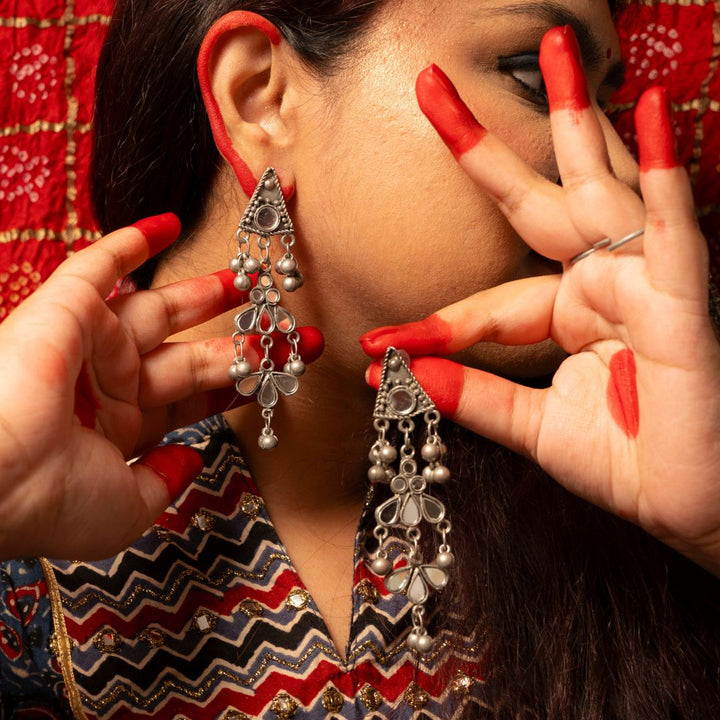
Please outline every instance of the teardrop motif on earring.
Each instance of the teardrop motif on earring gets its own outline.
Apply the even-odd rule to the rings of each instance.
[[[279,441],[270,425],[280,394],[288,396],[297,392],[299,384],[298,379],[306,370],[298,351],[299,337],[294,316],[280,305],[281,293],[273,278],[271,255],[271,237],[279,236],[284,253],[275,265],[275,271],[282,277],[281,288],[290,293],[302,287],[303,279],[292,251],[295,241],[293,224],[289,216],[276,171],[268,167],[258,184],[237,229],[238,253],[230,262],[230,269],[236,273],[235,286],[240,291],[249,291],[250,307],[236,314],[233,340],[236,354],[228,375],[236,382],[237,393],[244,396],[257,395],[257,401],[262,409],[264,427],[258,439],[260,449],[273,450]],[[258,370],[254,372],[245,355],[245,342],[249,334],[259,334],[262,354]],[[278,335],[284,336],[289,346],[289,352],[281,372],[277,369],[271,355]]]
[[[429,493],[433,484],[445,484],[450,478],[450,471],[442,462],[445,449],[438,433],[440,414],[409,368],[407,354],[390,347],[386,353],[374,413],[374,426],[379,435],[369,454],[372,464],[367,474],[371,482],[389,485],[392,495],[375,510],[376,526],[373,533],[378,542],[378,548],[370,564],[371,571],[385,578],[385,586],[392,594],[404,593],[412,604],[411,614],[413,626],[407,640],[408,646],[423,655],[433,651],[434,642],[425,628],[425,606],[431,591],[444,589],[449,579],[449,571],[456,562],[447,539],[452,529],[444,504]],[[387,549],[392,530],[402,533],[409,550],[402,565],[394,570]],[[434,562],[424,562],[421,546],[423,522],[432,528],[440,538]],[[426,426],[426,437],[419,453],[426,466],[419,472],[413,440],[415,424],[412,418],[422,416]],[[393,421],[404,442],[398,451],[386,437]]]

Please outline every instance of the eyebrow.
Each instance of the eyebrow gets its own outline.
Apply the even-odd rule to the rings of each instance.
[[[503,15],[530,15],[547,22],[551,27],[569,25],[571,26],[577,38],[584,58],[589,67],[595,69],[600,68],[606,58],[606,52],[599,40],[585,21],[566,7],[551,0],[541,3],[517,3],[499,7],[489,7],[478,8],[479,13],[498,16]],[[621,60],[617,60],[608,69],[603,84],[618,88],[622,85],[625,75],[625,65]]]

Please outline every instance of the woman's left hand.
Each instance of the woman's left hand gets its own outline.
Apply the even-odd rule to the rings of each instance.
[[[470,176],[495,199],[515,229],[535,251],[563,262],[563,275],[528,278],[492,288],[451,306],[418,323],[377,330],[362,337],[364,351],[378,359],[389,345],[407,350],[412,356],[450,354],[482,341],[513,345],[530,344],[551,338],[569,354],[556,371],[551,388],[534,389],[439,358],[415,358],[412,371],[446,417],[533,459],[569,490],[633,522],[720,576],[720,349],[708,312],[708,265],[706,243],[697,226],[688,178],[676,159],[667,95],[660,87],[647,91],[638,103],[637,114],[642,199],[613,175],[598,111],[589,101],[572,30],[556,27],[543,40],[541,57],[550,103],[552,129],[562,188],[537,174],[475,121],[449,82],[436,67],[423,72],[418,81],[418,96],[423,110]],[[642,228],[645,234],[617,248],[599,247],[574,263],[574,258],[606,237],[617,243]],[[381,370],[376,362],[369,372],[369,383],[378,386]]]

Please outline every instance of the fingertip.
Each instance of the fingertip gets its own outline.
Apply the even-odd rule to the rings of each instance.
[[[180,496],[184,491],[195,479],[203,469],[204,465],[203,459],[197,450],[191,447],[182,445],[164,445],[151,449],[133,464],[149,468],[162,480],[166,487],[171,501]]]
[[[404,350],[411,356],[422,355],[440,355],[449,353],[453,334],[452,326],[435,313],[422,320],[408,323],[398,326],[387,326],[369,332],[360,337],[360,343],[365,353],[373,358],[381,358],[389,346]]]
[[[130,226],[139,230],[145,237],[148,247],[149,258],[156,255],[174,242],[178,237],[182,229],[180,219],[173,213],[166,213],[158,215],[152,216],[140,220]]]
[[[373,359],[382,358],[387,348],[391,343],[391,339],[397,331],[400,326],[385,326],[369,331],[360,336],[359,342],[364,353]]]
[[[321,356],[325,347],[325,341],[324,336],[320,330],[314,326],[305,326],[297,329],[300,335],[299,349],[302,355],[310,362]]]
[[[457,159],[475,147],[487,134],[485,128],[480,124],[460,97],[454,85],[443,71],[437,65],[433,64],[420,72],[416,80],[416,95],[420,108],[445,143]]]
[[[581,53],[577,39],[571,25],[566,25],[549,29],[541,42],[539,61],[546,87],[550,111],[567,110],[578,112],[589,108],[591,104],[587,87],[587,82],[584,72]]]
[[[211,274],[219,279],[223,288],[226,308],[230,309],[247,301],[248,296],[248,292],[238,290],[234,284],[237,277],[236,273],[229,269],[224,269]]]
[[[382,375],[382,366],[379,360],[369,365],[365,374],[365,380],[368,385],[376,390],[379,389]]]
[[[645,91],[638,102],[635,113],[635,123],[637,131],[640,166],[641,171],[645,172],[655,169],[670,169],[680,166],[676,150],[674,127],[672,117],[672,102],[668,92],[663,86],[656,86]]]

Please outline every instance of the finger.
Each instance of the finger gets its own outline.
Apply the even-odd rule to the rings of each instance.
[[[77,276],[92,284],[103,298],[109,295],[116,282],[154,255],[167,247],[177,239],[181,229],[179,219],[171,212],[141,220],[133,225],[121,229],[109,234],[74,255],[63,263],[56,272],[57,276]]]
[[[692,193],[687,175],[677,157],[669,96],[665,88],[655,87],[645,92],[638,103],[635,117],[639,146],[641,187],[647,210],[645,242],[645,256],[649,275],[654,287],[671,295],[701,301],[706,308],[708,267],[706,242],[698,227]]]
[[[538,428],[531,421],[515,422],[518,417],[527,418],[533,416],[528,411],[532,402],[540,400],[545,391],[527,388],[486,372],[465,367],[449,360],[437,358],[414,358],[411,365],[411,370],[442,416],[517,452],[534,457]],[[366,377],[368,384],[375,389],[379,388],[382,372],[382,363],[376,360],[369,368]]]
[[[133,338],[139,354],[146,354],[169,336],[210,319],[247,301],[248,293],[238,291],[234,285],[235,273],[228,269],[205,276],[180,281],[160,288],[124,295],[111,300],[108,304],[122,322],[129,335]]]
[[[547,90],[555,153],[563,186],[568,199],[567,208],[574,225],[580,230],[580,235],[594,242],[607,236],[616,241],[627,235],[628,228],[642,227],[644,223],[644,210],[640,198],[628,187],[618,181],[612,170],[604,131],[600,123],[597,109],[591,104],[579,46],[572,28],[567,25],[549,30],[542,40],[539,60]],[[595,215],[588,213],[588,207],[602,207],[604,212]]]
[[[400,348],[412,355],[444,355],[453,353],[482,341],[511,345],[530,344],[540,342],[550,337],[554,303],[561,276],[540,276],[507,283],[481,292],[447,307],[420,321],[398,326],[390,326],[371,331],[359,339],[365,353],[374,358],[381,358],[389,346]]]
[[[534,171],[504,143],[480,125],[460,97],[449,79],[437,66],[433,65],[419,73],[416,84],[416,95],[421,109],[468,175],[493,198],[516,230],[530,246],[545,256],[557,260],[565,260],[575,254],[579,245],[577,232],[569,218],[565,208],[563,190]]]
[[[139,404],[144,409],[168,405],[208,391],[229,386],[233,384],[228,372],[234,357],[234,346],[231,338],[215,338],[208,340],[189,342],[166,343],[144,357],[140,375]],[[313,327],[297,328],[299,335],[298,352],[306,363],[318,359],[324,348],[324,339],[320,331]],[[270,359],[278,366],[283,366],[291,349],[285,335],[276,332],[273,336],[274,342],[270,352]],[[246,358],[256,369],[265,353],[260,344],[261,336],[247,336],[244,348]]]

